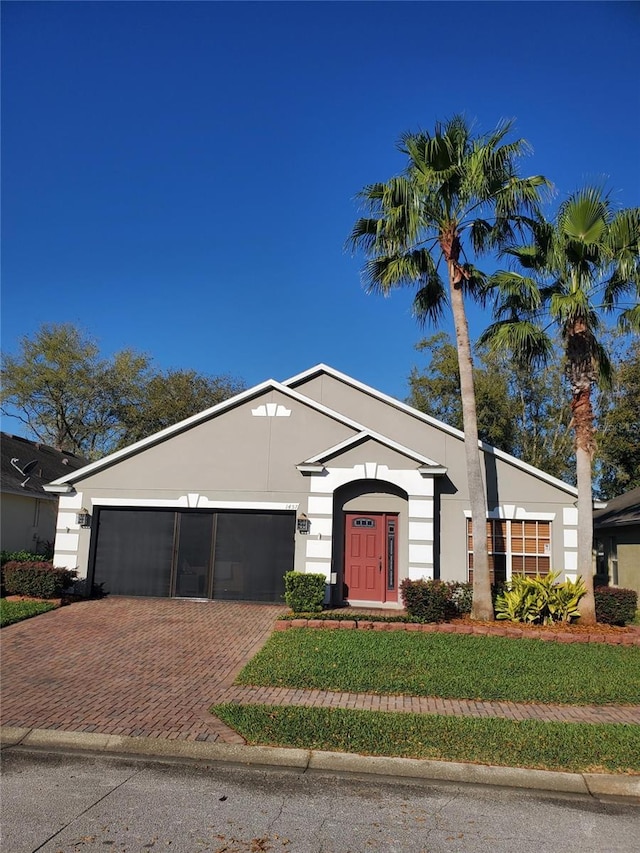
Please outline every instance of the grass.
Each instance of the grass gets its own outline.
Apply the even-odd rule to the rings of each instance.
[[[51,602],[29,601],[10,601],[5,598],[0,598],[0,627],[4,627],[45,612],[54,609],[57,605]]]
[[[342,691],[507,701],[576,704],[635,704],[640,702],[640,648],[598,644],[566,644],[500,637],[441,634],[410,634],[402,632],[329,631],[302,628],[273,634],[261,651],[251,660],[238,676],[237,683],[244,684]]]
[[[222,704],[211,709],[220,719],[239,732],[249,743],[380,755],[581,772],[597,772],[640,773],[640,726],[613,724],[584,724],[506,720],[495,718],[472,718],[338,709]]]

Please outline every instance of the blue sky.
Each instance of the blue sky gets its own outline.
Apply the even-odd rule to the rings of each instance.
[[[429,3],[3,2],[2,7],[3,199],[2,348],[11,353],[44,322],[73,322],[97,338],[105,356],[130,345],[153,356],[158,366],[235,374],[251,385],[270,377],[282,379],[322,361],[396,396],[405,397],[408,371],[423,358],[413,349],[421,334],[411,315],[408,291],[385,298],[365,295],[359,280],[360,260],[344,252],[344,242],[358,213],[354,196],[365,183],[386,179],[403,168],[394,142],[403,130],[432,127],[435,121],[462,111],[487,131],[503,117],[516,117],[518,134],[530,140],[536,152],[522,164],[523,173],[544,173],[556,183],[559,199],[584,182],[603,178],[622,206],[640,205],[640,104],[637,56],[640,49],[640,4],[610,2],[522,3]],[[470,320],[475,335],[489,318],[475,311]]]

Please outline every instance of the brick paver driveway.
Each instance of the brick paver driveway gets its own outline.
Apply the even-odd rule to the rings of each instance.
[[[201,602],[180,600],[110,597],[100,600],[80,602],[2,629],[2,725],[96,732],[186,740],[233,740],[229,730],[207,712],[214,696],[231,683],[237,671],[267,640],[277,616],[287,610],[284,606],[229,602]]]

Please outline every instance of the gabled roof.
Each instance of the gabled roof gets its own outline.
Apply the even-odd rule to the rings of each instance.
[[[435,462],[356,421],[324,405],[296,390],[295,386],[314,376],[324,373],[460,440],[465,440],[462,432],[324,364],[321,363],[287,380],[283,383],[270,379],[238,394],[233,397],[145,438],[90,464],[59,477],[44,488],[47,492],[60,493],[71,490],[71,484],[210,419],[218,416],[270,390],[275,390],[353,429],[356,434],[352,440],[357,440],[357,434],[364,434],[404,453],[422,464],[431,468],[433,474],[444,473],[444,469]],[[578,496],[576,488],[490,445],[478,442],[484,453],[489,453],[573,496]],[[308,465],[320,465],[320,459],[317,463],[308,461]]]
[[[321,469],[322,463],[367,440],[372,440],[397,452],[421,464],[425,471],[434,474],[445,474],[448,469],[425,456],[386,437],[371,430],[363,430],[354,436],[317,454],[301,463],[297,468],[316,466]]]
[[[269,379],[224,401],[109,455],[55,480],[46,487],[47,491],[58,493],[71,490],[71,484],[129,457],[149,447],[159,443],[190,428],[222,414],[270,390],[276,390],[291,399],[301,403],[353,429],[356,434],[368,433],[392,447],[401,447],[390,439],[368,430],[363,425],[272,379]],[[421,460],[426,458],[418,454]]]
[[[594,526],[596,529],[608,527],[612,527],[625,526],[635,524],[640,524],[640,486],[611,500],[607,504],[605,509],[594,512]]]
[[[398,400],[339,371],[323,363],[319,364],[286,380],[282,384],[288,387],[295,387],[316,376],[324,373],[385,403],[427,424],[464,442],[464,433],[457,429]],[[492,455],[560,489],[573,496],[578,496],[577,488],[507,453],[484,442],[479,441],[479,445],[484,452]]]
[[[48,497],[44,490],[44,486],[54,479],[70,473],[86,465],[87,460],[71,453],[57,450],[49,446],[21,437],[2,432],[0,436],[0,465],[1,475],[0,480],[2,493],[9,493],[24,496]]]

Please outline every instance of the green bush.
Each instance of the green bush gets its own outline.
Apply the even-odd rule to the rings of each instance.
[[[596,618],[598,622],[606,624],[623,625],[634,620],[638,602],[638,595],[635,590],[612,587],[597,587],[594,592],[595,598]]]
[[[44,599],[59,597],[63,591],[71,584],[76,575],[75,570],[60,568],[54,568],[50,561],[39,561],[25,562],[13,561],[6,563],[3,567],[3,576],[5,588],[8,594],[23,595]]]
[[[473,598],[473,587],[472,583],[452,582],[446,584],[450,591],[450,602],[454,610],[456,615],[462,616],[470,613],[472,608]]]
[[[403,603],[408,614],[413,620],[423,622],[441,622],[446,620],[450,615],[452,607],[451,602],[451,591],[448,585],[439,580],[416,580],[404,579],[400,586]]]
[[[318,612],[322,610],[325,595],[326,577],[321,574],[295,572],[291,571],[284,574],[285,586],[285,601],[294,613],[305,613]]]
[[[4,566],[7,562],[18,562],[22,563],[27,562],[32,562],[47,561],[48,557],[44,554],[37,554],[23,550],[15,552],[10,552],[4,550],[0,552],[0,565]]]
[[[581,576],[575,581],[567,580],[563,583],[555,583],[559,573],[550,572],[545,576],[527,577],[520,575],[514,575],[502,594],[498,595],[495,606],[497,619],[536,624],[551,624],[555,622],[569,622],[579,616],[579,602],[586,591]]]

